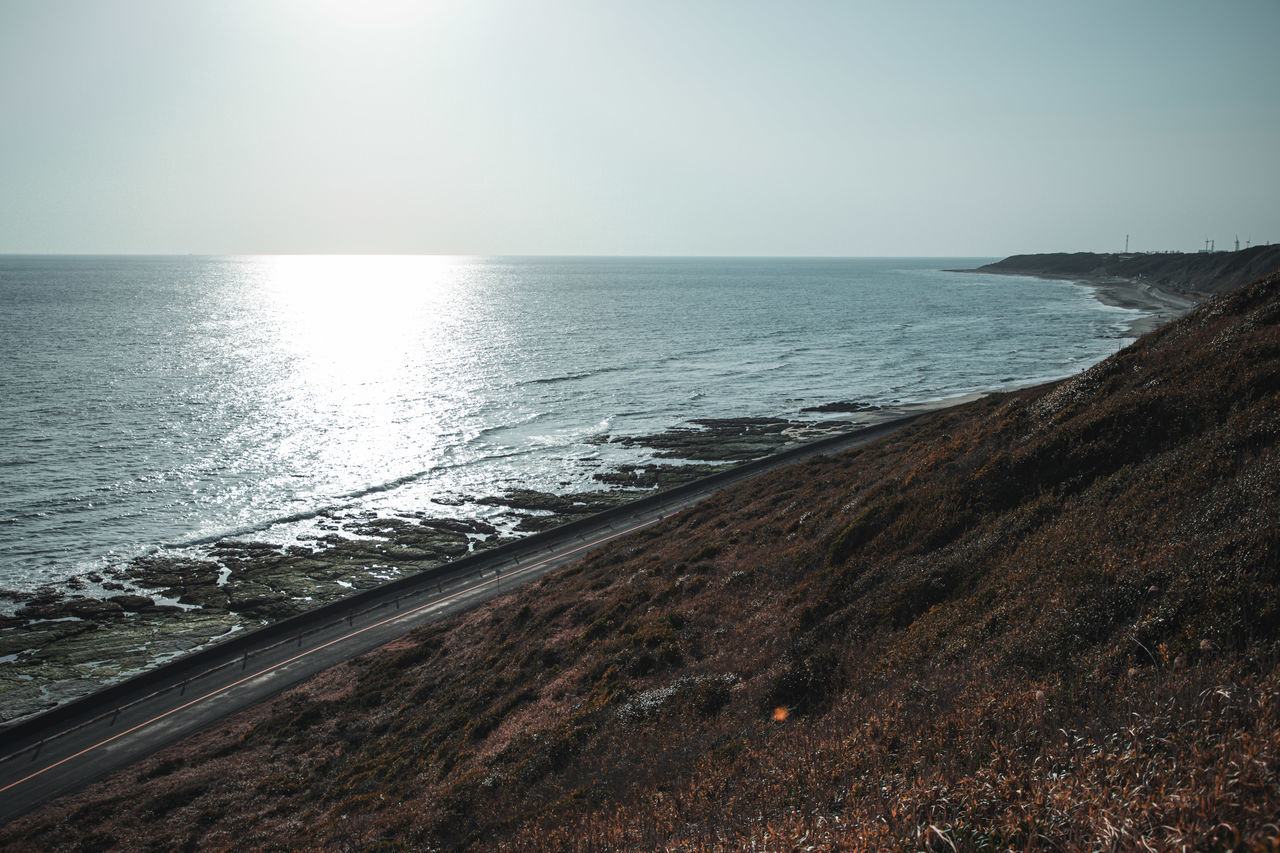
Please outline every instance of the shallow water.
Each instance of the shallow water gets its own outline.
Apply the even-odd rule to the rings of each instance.
[[[699,417],[800,416],[804,407],[849,399],[871,404],[920,401],[1071,375],[1118,349],[1136,312],[1101,305],[1088,289],[1067,282],[946,272],[990,259],[629,259],[378,257],[8,257],[0,261],[0,587],[28,589],[166,547],[193,547],[231,533],[282,542],[311,533],[320,510],[387,514],[428,509],[434,514],[481,517],[498,511],[467,500],[521,486],[557,491],[598,488],[591,475],[618,463],[643,461],[650,451],[600,442],[598,437],[649,434]]]

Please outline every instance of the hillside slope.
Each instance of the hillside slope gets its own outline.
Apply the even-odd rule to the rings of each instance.
[[[820,458],[736,488],[496,603],[384,649],[4,829],[6,849],[739,850],[939,850],[1274,849],[1280,842],[1280,540],[1280,275],[1216,299],[1068,382],[984,399],[922,420],[890,439],[840,457]]]
[[[1280,245],[1265,245],[1232,252],[1136,254],[1063,253],[1017,255],[981,267],[979,271],[1032,275],[1091,278],[1111,277],[1144,281],[1183,292],[1223,293],[1280,269]]]

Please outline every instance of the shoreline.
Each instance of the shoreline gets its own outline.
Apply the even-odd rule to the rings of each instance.
[[[495,545],[661,491],[724,466],[767,457],[796,446],[904,417],[956,407],[988,396],[1059,380],[1053,379],[998,387],[926,401],[871,406],[855,402],[834,402],[804,412],[830,415],[811,419],[746,417],[691,423],[653,436],[604,436],[604,440],[640,444],[654,451],[649,462],[606,473],[598,490],[568,495],[527,491],[475,497],[477,503],[505,507],[516,524],[502,532],[482,522],[432,518],[428,507],[413,519],[334,519],[334,533],[304,549],[229,538],[212,545],[209,559],[164,558],[126,563],[111,596],[77,593],[74,586],[46,596],[7,597],[20,605],[12,616],[0,617],[0,724],[13,721],[150,668],[156,664],[211,645],[236,632],[271,623],[370,586],[378,585]],[[1189,311],[1197,302],[1146,283],[1123,279],[1028,275],[1067,280],[1091,287],[1102,304],[1148,312],[1129,323],[1128,334],[1137,337]],[[361,537],[341,541],[340,532]]]
[[[1204,297],[1174,290],[1146,281],[1116,276],[1088,276],[1076,274],[1059,274],[985,269],[951,270],[968,273],[1026,277],[1038,279],[1066,281],[1091,289],[1096,299],[1104,305],[1147,312],[1147,316],[1129,320],[1127,331],[1132,338],[1140,337],[1186,314],[1204,302]]]
[[[24,597],[16,613],[0,618],[0,728],[130,677],[166,661],[209,647],[236,633],[269,624],[366,589],[523,537],[497,534],[466,548],[467,535],[479,532],[478,522],[441,521],[424,513],[419,522],[353,521],[342,528],[366,538],[327,542],[328,550],[302,554],[298,549],[227,539],[214,545],[217,561],[179,558],[135,561],[125,565],[117,595],[99,598],[68,590]],[[852,403],[831,404],[830,412],[847,411],[847,418],[803,421],[774,418],[742,418],[638,439],[653,449],[670,441],[640,473],[620,471],[621,481],[602,480],[601,490],[570,495],[535,492],[514,492],[477,500],[504,506],[529,523],[515,527],[524,534],[534,533],[661,492],[719,470],[770,457],[813,442],[855,432],[899,418],[960,406],[1009,387],[927,401],[868,407]],[[391,562],[401,566],[388,574]]]
[[[1071,277],[1074,282],[1091,288],[1099,301],[1110,306],[1145,311],[1148,315],[1129,322],[1128,329],[1132,336],[1139,337],[1185,315],[1203,302],[1186,294],[1181,294],[1148,282],[1112,277],[1085,278]]]

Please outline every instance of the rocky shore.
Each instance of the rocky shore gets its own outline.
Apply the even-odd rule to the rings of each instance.
[[[227,538],[197,552],[141,557],[99,573],[70,579],[62,588],[45,587],[30,593],[0,589],[0,604],[8,604],[0,618],[0,723],[29,715],[240,631],[255,628],[402,576],[626,503],[652,491],[669,488],[712,473],[725,465],[756,459],[800,443],[941,403],[885,408],[840,402],[814,412],[857,412],[857,419],[796,421],[777,418],[708,419],[649,436],[599,436],[598,442],[650,449],[658,463],[624,465],[594,475],[601,489],[562,495],[520,488],[503,494],[470,498],[468,502],[500,509],[501,527],[483,520],[442,518],[425,511],[390,517],[323,515],[320,537],[289,546]]]
[[[145,557],[35,592],[0,590],[0,724],[36,712],[237,632],[258,627],[378,584],[626,503],[653,490],[671,488],[732,464],[756,459],[803,442],[903,415],[975,399],[979,394],[945,401],[880,407],[857,401],[839,401],[806,409],[804,414],[839,418],[806,420],[759,417],[699,420],[657,434],[641,436],[598,436],[597,442],[650,450],[655,461],[624,465],[594,474],[600,490],[561,494],[521,489],[461,501],[500,510],[498,520],[443,518],[425,510],[393,517],[325,514],[320,523],[323,535],[291,546],[226,538],[196,552]],[[1014,258],[978,271],[1069,278],[1093,286],[1104,303],[1145,310],[1147,315],[1132,323],[1130,333],[1138,336],[1188,311],[1196,300],[1147,281],[1053,270],[1053,263],[1014,262]]]

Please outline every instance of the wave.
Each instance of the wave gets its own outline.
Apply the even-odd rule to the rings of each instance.
[[[545,418],[551,413],[538,411],[510,423],[497,424],[484,427],[476,431],[475,435],[467,441],[469,445],[487,436],[528,425]]]
[[[323,507],[285,515],[243,526],[224,530],[217,533],[180,541],[164,543],[161,547],[168,549],[189,548],[212,544],[225,539],[234,539],[265,531],[279,525],[307,521],[346,508],[351,504],[330,504]]]
[[[306,521],[350,509],[358,505],[362,498],[391,491],[450,471],[501,460],[538,454],[543,449],[532,447],[512,450],[508,452],[486,454],[470,459],[439,464],[431,468],[333,496],[332,500],[320,506],[267,518],[242,526],[178,542],[166,543],[161,547],[170,548],[181,548],[212,544],[222,539],[239,537],[262,532],[280,525]]]
[[[503,452],[484,454],[471,459],[443,463],[427,469],[336,495],[328,502],[319,506],[267,518],[241,526],[174,542],[163,543],[160,547],[167,549],[190,548],[211,545],[225,539],[234,539],[258,534],[278,526],[308,521],[356,507],[361,499],[374,495],[392,491],[446,472],[507,459],[536,455],[545,450],[539,447],[526,447]]]
[[[187,385],[185,372],[163,387],[129,381],[92,394],[14,365],[11,380],[46,402],[0,414],[10,451],[0,463],[7,494],[0,504],[0,527],[7,541],[1,572],[61,574],[67,561],[110,553],[122,542],[209,544],[227,536],[291,534],[327,512],[420,505],[434,494],[483,494],[500,477],[536,476],[549,482],[599,434],[646,434],[693,417],[725,415],[746,408],[759,415],[780,414],[778,400],[864,399],[881,404],[940,393],[987,378],[1004,382],[1025,372],[1055,379],[1112,352],[1127,313],[1100,307],[1089,289],[1028,278],[1032,289],[1009,277],[944,274],[925,268],[890,273],[882,261],[803,265],[793,282],[791,261],[670,261],[659,267],[683,286],[661,291],[663,321],[590,327],[568,338],[561,317],[577,303],[578,274],[648,306],[657,292],[625,262],[592,261],[591,269],[518,263],[501,268],[519,283],[504,306],[523,306],[533,293],[548,301],[519,319],[518,332],[547,345],[524,351],[497,346],[483,325],[459,331],[459,346],[477,357],[439,366],[426,348],[396,369],[405,373],[394,395],[373,384],[356,408],[316,387],[317,402],[281,412],[279,396],[301,393],[277,339],[257,334],[252,311],[233,311],[215,325],[181,299],[154,319],[191,343],[183,358],[225,349],[231,358],[217,385]],[[123,327],[121,312],[76,311],[69,315],[75,357],[103,357],[108,370],[127,373],[137,346],[90,346]],[[137,274],[136,261],[114,261],[110,271],[64,293],[87,306]],[[989,352],[972,344],[979,334],[953,334],[954,322],[980,330],[971,315],[1014,324],[1001,338],[1020,355]],[[40,358],[61,358],[59,339],[19,329],[0,311],[0,331]],[[243,266],[211,263],[198,287],[222,294],[237,294]],[[395,414],[386,429],[392,453],[375,452],[379,437],[361,434],[382,409]],[[49,283],[70,275],[64,260],[32,266]],[[1045,287],[1073,295],[1064,308],[1041,294]],[[185,273],[165,271],[165,287],[186,288]],[[349,459],[338,451],[348,440],[370,451]],[[82,446],[82,457],[68,464],[61,446]],[[1046,323],[1045,305],[1071,322]],[[943,375],[934,376],[918,367],[926,359]],[[725,284],[700,290],[706,275]],[[971,289],[994,284],[980,301]],[[605,455],[625,454],[618,444]]]
[[[554,384],[592,378],[610,373],[623,371],[629,368],[619,366],[611,366],[592,370],[553,376],[535,378],[521,381],[517,385],[535,385]]]
[[[650,366],[657,367],[673,363],[678,363],[688,359],[706,355],[716,354],[723,352],[723,347],[705,347],[703,348],[686,350],[681,352],[672,353],[661,357],[654,360]]]

